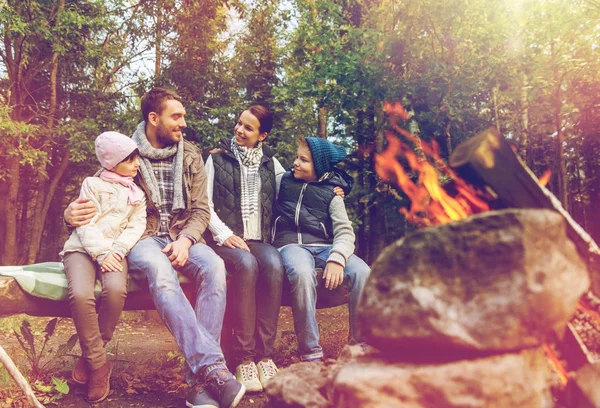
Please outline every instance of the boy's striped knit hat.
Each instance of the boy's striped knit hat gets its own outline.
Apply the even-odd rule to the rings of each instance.
[[[334,166],[345,158],[347,153],[344,147],[334,144],[323,138],[311,137],[306,137],[305,139],[311,152],[312,158],[315,168],[317,179],[321,178],[323,174],[333,170]]]

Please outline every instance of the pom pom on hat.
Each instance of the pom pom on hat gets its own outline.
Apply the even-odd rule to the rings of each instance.
[[[346,151],[344,147],[334,144],[323,138],[311,137],[306,137],[305,139],[311,152],[312,158],[315,168],[315,172],[317,176],[317,180],[321,178],[323,174],[333,170],[333,166],[342,161],[346,156]]]
[[[118,132],[109,131],[101,134],[95,139],[95,149],[98,160],[102,167],[108,170],[112,169],[131,154],[134,150],[138,148],[135,142],[129,137]]]

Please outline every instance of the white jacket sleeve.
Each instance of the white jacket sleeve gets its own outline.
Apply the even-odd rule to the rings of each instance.
[[[217,243],[219,245],[223,245],[224,241],[226,240],[234,234],[232,230],[219,218],[214,209],[213,193],[214,189],[214,178],[215,174],[213,161],[212,159],[212,155],[210,155],[205,162],[205,168],[207,179],[207,189],[210,212],[210,220],[208,228],[212,234],[213,238]]]
[[[83,226],[77,227],[76,232],[82,245],[86,251],[95,261],[102,255],[107,255],[110,251],[113,243],[112,239],[105,237],[102,231],[97,224],[101,216],[101,207],[100,202],[96,194],[91,185],[91,178],[89,177],[83,181],[80,193],[80,197],[89,198],[91,202],[95,205],[98,210],[98,212],[92,219],[89,224]]]
[[[142,201],[135,206],[129,217],[126,228],[125,228],[114,242],[111,248],[111,252],[114,252],[118,254],[123,258],[128,254],[131,249],[138,241],[146,229],[146,198],[143,197]]]
[[[274,166],[274,170],[276,178],[276,192],[275,199],[277,199],[279,192],[282,176],[284,175],[285,171],[285,170],[279,161],[274,157],[273,158]]]

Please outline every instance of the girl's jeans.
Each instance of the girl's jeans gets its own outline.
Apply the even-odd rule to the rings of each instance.
[[[300,356],[302,361],[323,357],[323,352],[319,342],[319,330],[316,317],[317,286],[325,282],[317,282],[315,268],[325,268],[332,245],[320,245],[316,246],[291,244],[279,249],[282,257],[285,272],[290,284],[292,299],[292,308],[294,319],[294,325],[299,347]],[[351,255],[347,260],[344,270],[344,280],[342,284],[348,285],[349,293],[348,299],[349,317],[349,344],[355,344],[361,341],[356,325],[356,312],[362,291],[370,271],[369,266],[361,259],[355,255]]]
[[[213,246],[215,252],[224,259],[227,270],[231,277],[231,285],[232,295],[229,300],[229,307],[233,309],[234,344],[236,359],[240,363],[248,361],[256,361],[263,358],[273,358],[275,353],[274,343],[277,332],[278,317],[281,303],[283,276],[283,268],[280,253],[271,245],[256,241],[247,241],[250,252],[237,248],[230,248],[222,246]]]
[[[222,326],[226,299],[226,280],[224,263],[209,246],[199,242],[189,248],[189,259],[183,267],[177,269],[196,283],[196,296],[194,308],[191,306],[180,285],[177,274],[166,254],[160,252],[172,240],[168,237],[153,236],[140,240],[132,249],[128,257],[131,273],[142,272],[146,275],[155,306],[161,318],[174,337],[177,345],[185,358],[186,365],[193,374],[186,370],[186,380],[191,384],[202,378],[205,370],[209,365],[225,363],[221,349],[218,343]]]
[[[105,345],[111,340],[123,308],[127,292],[127,263],[124,259],[121,263],[124,269],[120,272],[108,272],[102,273],[98,265],[88,254],[79,252],[68,252],[63,259],[64,269],[68,283],[69,304],[73,320],[78,334],[83,356],[90,370],[95,370],[103,366],[106,361]],[[95,281],[97,277],[101,280],[102,288],[98,313],[96,315],[96,300],[94,294]]]

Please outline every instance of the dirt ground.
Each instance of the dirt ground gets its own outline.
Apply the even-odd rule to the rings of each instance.
[[[182,358],[172,337],[166,328],[155,315],[139,312],[124,312],[112,342],[107,347],[109,357],[114,364],[109,397],[104,402],[92,405],[98,408],[145,407],[185,407],[186,386],[182,374]],[[50,341],[45,361],[49,361],[48,368],[53,376],[69,380],[70,393],[61,399],[48,405],[69,408],[93,406],[85,400],[85,388],[70,381],[70,371],[81,352],[78,345],[66,356],[58,359],[53,357],[57,348],[66,342],[75,331],[71,319],[61,319]],[[336,358],[347,341],[348,331],[348,315],[346,305],[335,308],[319,310],[318,317],[321,333],[321,343],[326,357]],[[28,375],[30,367],[23,350],[16,339],[12,329],[18,330],[23,318],[27,318],[37,338],[43,338],[43,330],[50,318],[38,318],[22,315],[0,319],[0,343],[15,362],[24,375]],[[281,369],[298,361],[291,308],[282,306],[278,330],[278,356],[274,359]],[[26,406],[21,392],[5,374],[0,376],[0,408]],[[246,395],[239,406],[243,408],[268,406],[265,393]]]

